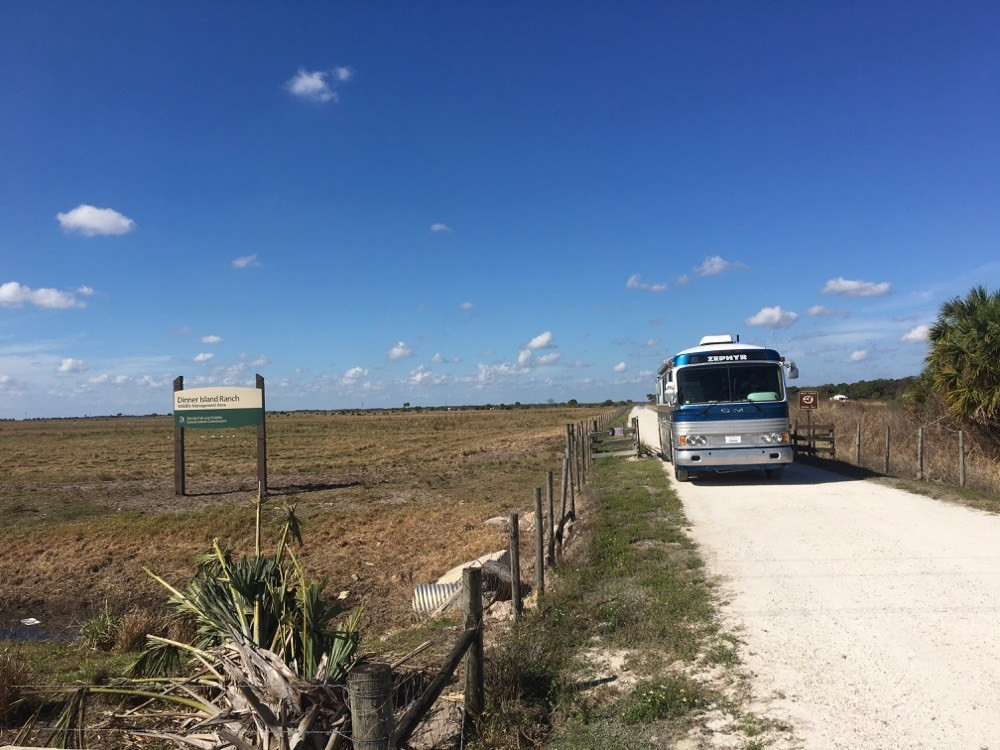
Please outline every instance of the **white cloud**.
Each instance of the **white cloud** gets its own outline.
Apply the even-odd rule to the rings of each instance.
[[[805,315],[812,317],[847,317],[851,314],[846,311],[832,310],[820,305],[816,305],[807,309]]]
[[[102,374],[90,377],[87,381],[91,384],[104,384],[110,381],[110,376],[106,373],[102,373]]]
[[[550,352],[537,357],[536,360],[539,365],[547,365],[552,364],[559,360],[562,354],[558,352]]]
[[[353,74],[353,70],[347,66],[338,66],[333,69],[333,72],[338,81],[344,82],[350,79]]]
[[[827,281],[820,293],[833,294],[846,297],[873,297],[887,295],[891,290],[891,284],[887,282],[876,283],[859,280],[849,280],[841,277]]]
[[[772,307],[764,307],[755,315],[745,319],[745,324],[753,326],[765,326],[773,328],[785,328],[793,324],[798,319],[798,314],[794,312],[783,311],[779,305]]]
[[[471,310],[476,306],[470,301],[465,301],[459,306],[463,310]]]
[[[620,373],[624,372],[627,368],[626,362],[620,362],[612,368],[615,373]]]
[[[92,296],[95,294],[95,290],[91,287],[86,285],[82,285],[76,289],[76,293],[77,293],[83,296]]]
[[[683,274],[678,276],[676,280],[677,284],[682,286],[687,284],[690,282],[691,278],[689,274]]]
[[[720,256],[716,255],[714,256],[706,257],[700,265],[693,269],[695,273],[701,276],[709,276],[718,275],[730,270],[738,268],[748,268],[745,264],[738,262],[731,262],[724,259]]]
[[[413,356],[413,350],[402,341],[398,341],[395,345],[388,350],[387,355],[390,360],[404,359]]]
[[[11,281],[0,285],[0,307],[16,308],[28,304],[43,308],[54,309],[63,309],[75,307],[83,307],[84,303],[77,300],[72,293],[49,288],[32,289],[17,282]]]
[[[850,362],[860,362],[866,359],[869,353],[868,350],[862,349],[853,351],[846,361]]]
[[[260,354],[249,362],[250,366],[255,367],[261,367],[270,364],[271,360],[265,354]]]
[[[926,342],[929,337],[930,325],[922,324],[915,327],[902,336],[900,341],[908,343],[919,343]]]
[[[430,225],[430,231],[438,233],[448,233],[452,232],[452,228],[443,223],[437,222]]]
[[[436,364],[445,363],[457,363],[461,362],[461,358],[457,357],[451,358],[444,357],[441,353],[437,353],[431,358],[431,362]]]
[[[208,344],[217,344],[223,341],[222,337],[215,335],[207,335],[201,338],[201,342]]]
[[[647,340],[646,345],[648,347],[654,347],[658,345],[659,344],[659,340],[655,338],[651,338]]]
[[[529,349],[520,349],[517,360],[519,365],[525,365],[532,359],[533,355],[532,351]]]
[[[551,348],[553,345],[553,335],[551,331],[546,331],[531,339],[528,343],[526,348],[531,349]]]
[[[353,385],[361,378],[367,377],[370,370],[357,366],[347,370],[341,380],[342,385]]]
[[[415,384],[418,384],[432,375],[431,370],[422,364],[410,372],[411,377],[410,381]]]
[[[71,358],[64,358],[58,370],[59,373],[69,373],[82,372],[86,370],[86,363],[82,360]]]
[[[633,274],[626,282],[626,287],[629,289],[634,289],[658,292],[665,290],[668,286],[664,283],[657,283],[643,282],[640,274]]]
[[[298,72],[293,78],[286,82],[285,87],[295,96],[311,101],[322,103],[339,101],[339,96],[331,85],[331,73],[324,71],[310,71],[300,68]],[[349,68],[334,68],[332,75],[333,84],[348,80],[352,74]]]
[[[58,213],[56,217],[63,229],[68,232],[75,232],[86,236],[109,235],[121,235],[127,233],[133,229],[136,224],[133,220],[110,208],[98,208],[85,204],[81,205],[65,213]]]
[[[238,257],[231,261],[232,268],[237,269],[260,266],[256,253],[249,255]]]
[[[432,356],[431,361],[433,363],[442,363],[446,360],[440,353],[436,353]]]
[[[193,358],[193,362],[202,363],[209,361],[215,357],[215,354],[211,353],[199,353]]]

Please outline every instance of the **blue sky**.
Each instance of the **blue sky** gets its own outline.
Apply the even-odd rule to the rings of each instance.
[[[805,385],[918,373],[927,347],[921,336],[943,302],[977,284],[1000,285],[1000,7],[993,3],[295,3],[7,3],[0,5],[0,417],[169,411],[171,378],[184,374],[189,387],[267,379],[269,409],[644,397],[659,362],[708,333],[730,332],[795,357]]]

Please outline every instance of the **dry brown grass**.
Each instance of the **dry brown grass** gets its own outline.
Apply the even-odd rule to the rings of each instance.
[[[860,402],[821,402],[813,417],[814,423],[835,425],[836,459],[881,473],[884,469],[885,437],[886,426],[890,427],[890,451],[889,474],[905,478],[916,478],[918,473],[918,428],[924,426],[924,478],[932,482],[959,484],[959,468],[958,427],[942,413],[930,411],[916,412],[900,404]],[[995,493],[1000,487],[1000,465],[995,458],[995,446],[988,445],[974,434],[965,431],[965,439],[967,486]],[[856,462],[856,433],[859,424],[861,429],[861,462]],[[807,415],[793,407],[791,418],[804,423]]]
[[[383,414],[269,416],[269,462],[273,505],[283,500],[298,504],[307,544],[303,560],[311,574],[329,580],[332,591],[350,590],[349,604],[365,604],[367,625],[380,629],[408,622],[412,583],[430,581],[454,565],[504,545],[503,533],[482,522],[491,516],[527,508],[547,469],[558,469],[565,424],[594,413],[590,410],[543,409],[518,411],[466,411]],[[0,617],[37,616],[51,622],[83,619],[109,601],[120,613],[132,607],[155,607],[163,601],[163,591],[141,571],[148,565],[171,581],[186,582],[195,556],[219,536],[240,551],[251,549],[255,476],[253,431],[188,431],[189,493],[203,493],[175,499],[172,482],[172,424],[165,418],[0,423],[0,452],[10,458],[0,471],[0,569],[10,571],[0,588]]]
[[[19,703],[23,696],[23,686],[29,683],[29,673],[25,666],[12,654],[0,652],[0,722],[15,717],[18,712]]]

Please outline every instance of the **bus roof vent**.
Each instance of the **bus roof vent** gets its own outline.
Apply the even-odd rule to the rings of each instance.
[[[730,334],[723,334],[721,335],[710,335],[702,337],[699,343],[700,346],[719,344],[730,344],[734,342]]]

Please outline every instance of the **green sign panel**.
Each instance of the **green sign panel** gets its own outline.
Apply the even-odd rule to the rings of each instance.
[[[183,390],[174,392],[174,426],[185,428],[220,429],[258,425],[263,422],[263,403],[261,389],[253,388],[220,387]]]

